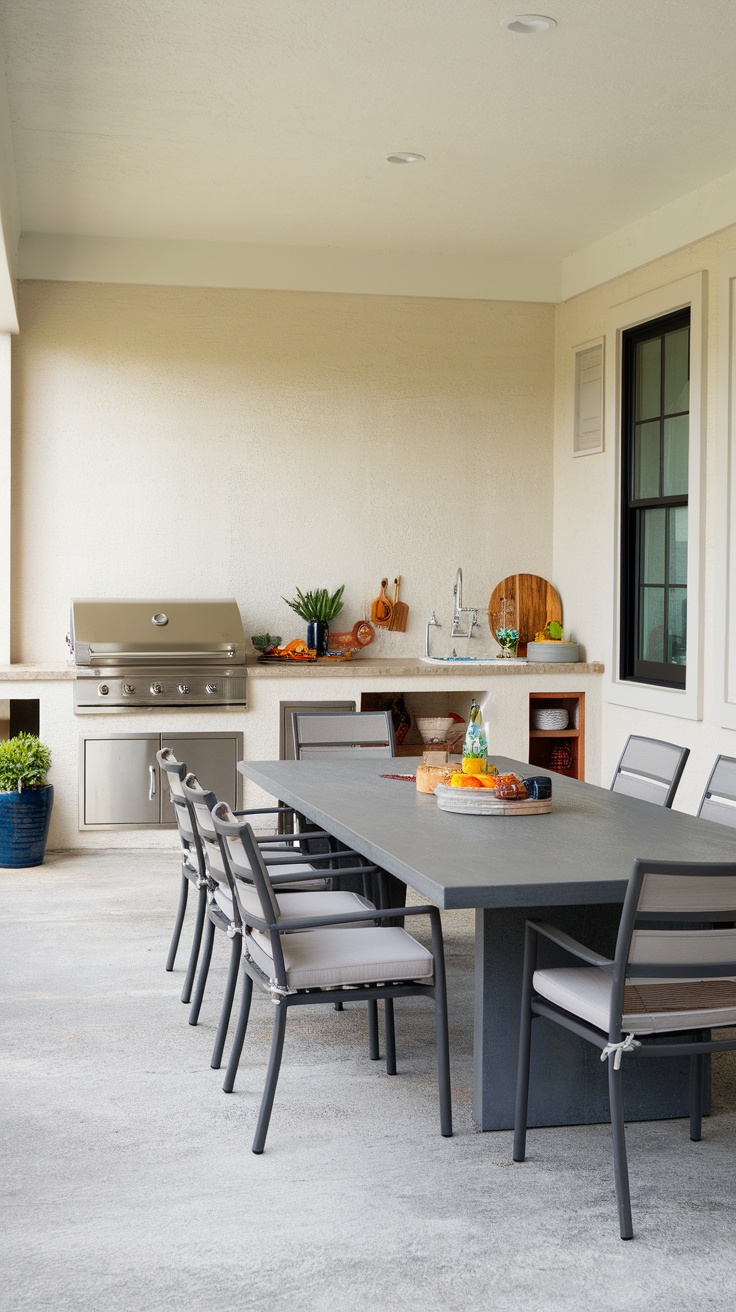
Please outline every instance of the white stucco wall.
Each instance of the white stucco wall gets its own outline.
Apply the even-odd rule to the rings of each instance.
[[[400,573],[411,616],[406,635],[381,633],[375,654],[418,655],[432,607],[444,623],[449,617],[456,566],[464,566],[466,604],[486,608],[494,584],[516,569],[550,575],[552,538],[553,309],[550,305],[195,288],[28,282],[20,283],[21,333],[13,343],[13,543],[12,660],[39,661],[63,658],[70,596],[236,595],[248,635],[268,629],[291,638],[302,626],[279,598],[296,587],[346,585],[345,627],[361,617],[384,576]]]
[[[566,620],[585,643],[589,659],[602,659],[611,668],[611,635],[614,615],[613,556],[618,529],[616,506],[619,471],[616,433],[607,428],[604,453],[576,458],[572,455],[573,415],[573,347],[605,335],[610,312],[637,297],[704,270],[705,275],[704,444],[701,550],[704,584],[699,615],[690,614],[689,621],[701,626],[703,638],[703,678],[702,719],[693,719],[614,704],[603,687],[602,728],[602,782],[608,784],[627,734],[637,732],[690,746],[691,753],[675,803],[678,809],[695,812],[716,754],[736,755],[736,732],[724,726],[724,613],[727,605],[726,586],[727,525],[724,521],[724,489],[728,478],[727,407],[725,403],[729,368],[723,341],[727,328],[721,306],[724,265],[736,250],[736,228],[731,228],[563,303],[556,308],[555,421],[554,579],[566,602]],[[616,345],[611,332],[604,343],[609,365]]]

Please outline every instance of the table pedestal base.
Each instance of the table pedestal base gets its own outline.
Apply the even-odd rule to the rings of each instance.
[[[620,904],[585,907],[558,906],[529,909],[480,909],[476,911],[475,961],[474,1120],[482,1131],[513,1128],[525,919],[548,920],[596,951],[612,957],[621,910]],[[596,1047],[540,1017],[533,1021],[528,1125],[545,1126],[597,1123],[609,1121],[606,1068]],[[662,1119],[689,1115],[689,1059],[641,1059],[624,1056],[624,1096],[626,1120]],[[554,945],[540,943],[540,966],[573,965],[573,959],[562,954]],[[709,1109],[709,1086],[704,1105]]]

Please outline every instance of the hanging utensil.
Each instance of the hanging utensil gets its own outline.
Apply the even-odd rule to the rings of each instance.
[[[371,611],[371,621],[379,627],[385,628],[389,627],[392,613],[392,606],[385,592],[388,582],[388,578],[383,578],[381,584],[381,590],[379,596],[373,601]]]
[[[400,576],[394,579],[394,594],[392,606],[392,612],[388,626],[390,630],[405,632],[409,613],[409,608],[407,604],[399,600]]]

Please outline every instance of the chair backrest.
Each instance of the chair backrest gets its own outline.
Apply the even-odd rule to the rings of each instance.
[[[697,815],[736,828],[736,758],[718,755],[703,794]]]
[[[610,790],[666,807],[671,807],[690,749],[663,741],[631,734],[618,762]]]
[[[219,885],[232,896],[232,877],[221,849],[217,834],[212,819],[212,812],[217,803],[217,799],[214,793],[203,788],[194,774],[188,773],[182,784],[185,799],[191,807],[194,821],[203,852],[206,869],[212,883]]]
[[[213,823],[233,872],[233,894],[242,920],[246,942],[249,935],[268,935],[274,975],[265,981],[272,991],[286,988],[286,971],[279,933],[280,909],[261,852],[251,827],[247,822],[239,821],[232,813],[226,803],[218,803],[211,814]]]
[[[682,1004],[682,989],[696,982],[702,991],[702,982],[725,981],[736,1001],[736,924],[736,863],[676,863],[640,859],[635,862],[623,906],[615,954],[610,1023],[612,1032],[618,1027],[620,1037],[621,1015],[633,1007],[624,1005],[624,988],[632,983],[638,985],[633,1010],[687,1010],[687,1004]],[[715,983],[710,1002],[705,992],[705,1006],[733,1005],[715,1000],[719,988]],[[661,993],[659,1001],[651,986],[656,984]]]
[[[204,876],[204,858],[190,805],[184,795],[183,781],[187,773],[187,766],[178,760],[171,749],[165,748],[156,752],[158,764],[168,784],[170,797],[173,807],[183,854],[188,867]]]
[[[296,760],[312,759],[327,754],[331,755],[391,758],[394,754],[394,737],[390,711],[346,712],[296,712],[292,713],[294,747]]]

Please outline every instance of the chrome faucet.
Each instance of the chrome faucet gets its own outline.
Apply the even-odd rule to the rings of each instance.
[[[439,621],[437,621],[435,612],[433,610],[431,617],[427,623],[426,627],[425,650],[426,657],[431,659],[430,648],[430,627],[442,627]]]
[[[454,609],[451,632],[451,637],[469,638],[473,637],[473,629],[478,626],[478,608],[468,608],[463,606],[463,582],[462,569],[458,567],[453,593]],[[464,615],[473,618],[464,619]]]

